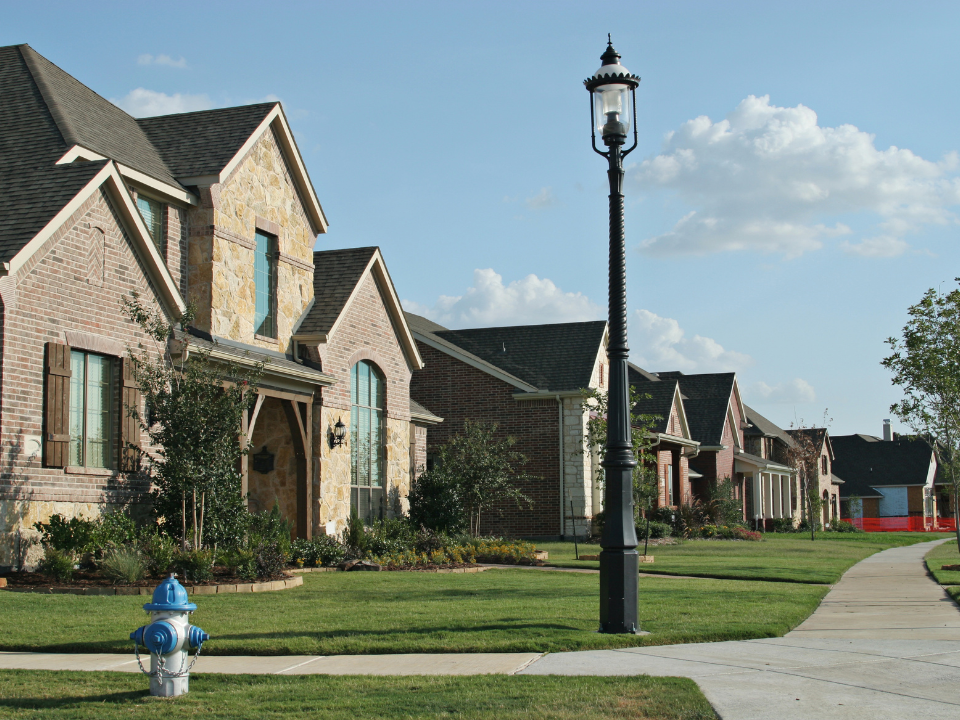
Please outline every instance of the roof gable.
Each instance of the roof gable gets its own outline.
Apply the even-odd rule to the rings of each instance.
[[[732,426],[733,418],[731,403],[735,403],[739,406],[742,418],[744,415],[735,373],[723,373],[686,375],[678,371],[656,373],[661,380],[673,380],[678,382],[693,439],[699,441],[706,447],[722,445],[724,429],[729,426],[736,439],[736,443],[740,444],[738,429]]]
[[[831,470],[850,485],[858,487],[881,487],[891,485],[925,485],[929,479],[931,462],[936,462],[931,446],[923,439],[883,441],[869,440],[860,435],[834,436],[832,442],[835,456]]]
[[[293,338],[306,343],[325,342],[336,333],[348,308],[359,291],[361,284],[367,275],[372,275],[376,282],[388,314],[394,326],[398,341],[412,369],[421,369],[423,363],[378,246],[314,252],[314,300],[298,326]]]

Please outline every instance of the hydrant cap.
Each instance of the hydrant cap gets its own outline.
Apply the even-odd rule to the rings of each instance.
[[[151,603],[147,603],[143,607],[146,612],[165,612],[169,611],[192,612],[197,609],[196,603],[189,603],[187,590],[176,580],[175,576],[172,574],[158,585],[153,594]]]

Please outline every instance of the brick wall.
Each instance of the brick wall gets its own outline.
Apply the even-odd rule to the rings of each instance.
[[[127,346],[135,346],[141,341],[148,347],[153,345],[121,311],[120,299],[136,289],[147,306],[156,308],[156,294],[107,197],[98,191],[37,251],[16,276],[15,304],[8,294],[3,312],[2,392],[0,399],[0,441],[3,450],[0,471],[0,501],[3,505],[1,533],[12,533],[18,526],[28,528],[37,520],[46,520],[52,512],[95,514],[102,504],[140,498],[147,488],[144,482],[124,479],[117,472],[42,468],[44,377],[43,367],[46,342],[65,343],[67,331],[101,338],[120,357]],[[113,428],[116,448],[119,417]],[[115,382],[119,375],[119,361],[114,370]]]
[[[432,412],[446,419],[443,423],[429,429],[428,446],[430,452],[461,431],[466,419],[498,423],[498,437],[514,436],[517,441],[514,448],[528,458],[522,471],[539,479],[520,485],[521,490],[533,500],[532,508],[505,503],[482,516],[481,532],[526,537],[556,536],[561,535],[559,497],[559,411],[555,399],[519,401],[513,399],[514,387],[486,373],[422,343],[417,344],[425,365],[424,369],[414,372],[410,387],[411,396]]]

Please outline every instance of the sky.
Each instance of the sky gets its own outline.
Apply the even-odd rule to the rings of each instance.
[[[137,117],[280,99],[330,225],[316,249],[379,245],[404,306],[451,328],[590,320],[606,318],[608,236],[606,164],[590,149],[589,103],[582,81],[597,70],[608,32],[627,69],[643,78],[637,93],[639,147],[626,159],[626,237],[631,359],[649,371],[737,372],[744,401],[781,427],[828,422],[832,434],[879,433],[901,395],[880,363],[907,320],[907,310],[930,287],[950,289],[959,274],[960,118],[960,3],[822,2],[450,2],[166,2],[162,11],[135,3],[0,2],[0,45],[24,43]]]

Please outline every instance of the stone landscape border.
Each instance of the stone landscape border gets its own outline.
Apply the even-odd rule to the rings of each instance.
[[[499,567],[508,567],[506,566],[483,566],[480,565],[476,566],[457,568],[412,568],[400,572],[415,572],[445,574],[469,574],[482,572]],[[290,572],[295,573],[332,572],[341,572],[340,568],[334,567],[317,567],[315,568],[301,568],[290,570]]]
[[[184,586],[188,593],[192,595],[205,595],[237,593],[278,591],[303,585],[303,578],[298,575],[288,579],[258,583],[228,584]],[[152,596],[154,588],[150,587],[71,587],[67,586],[33,587],[16,587],[6,586],[6,591],[48,594],[65,594],[99,596],[108,596],[131,595]]]

